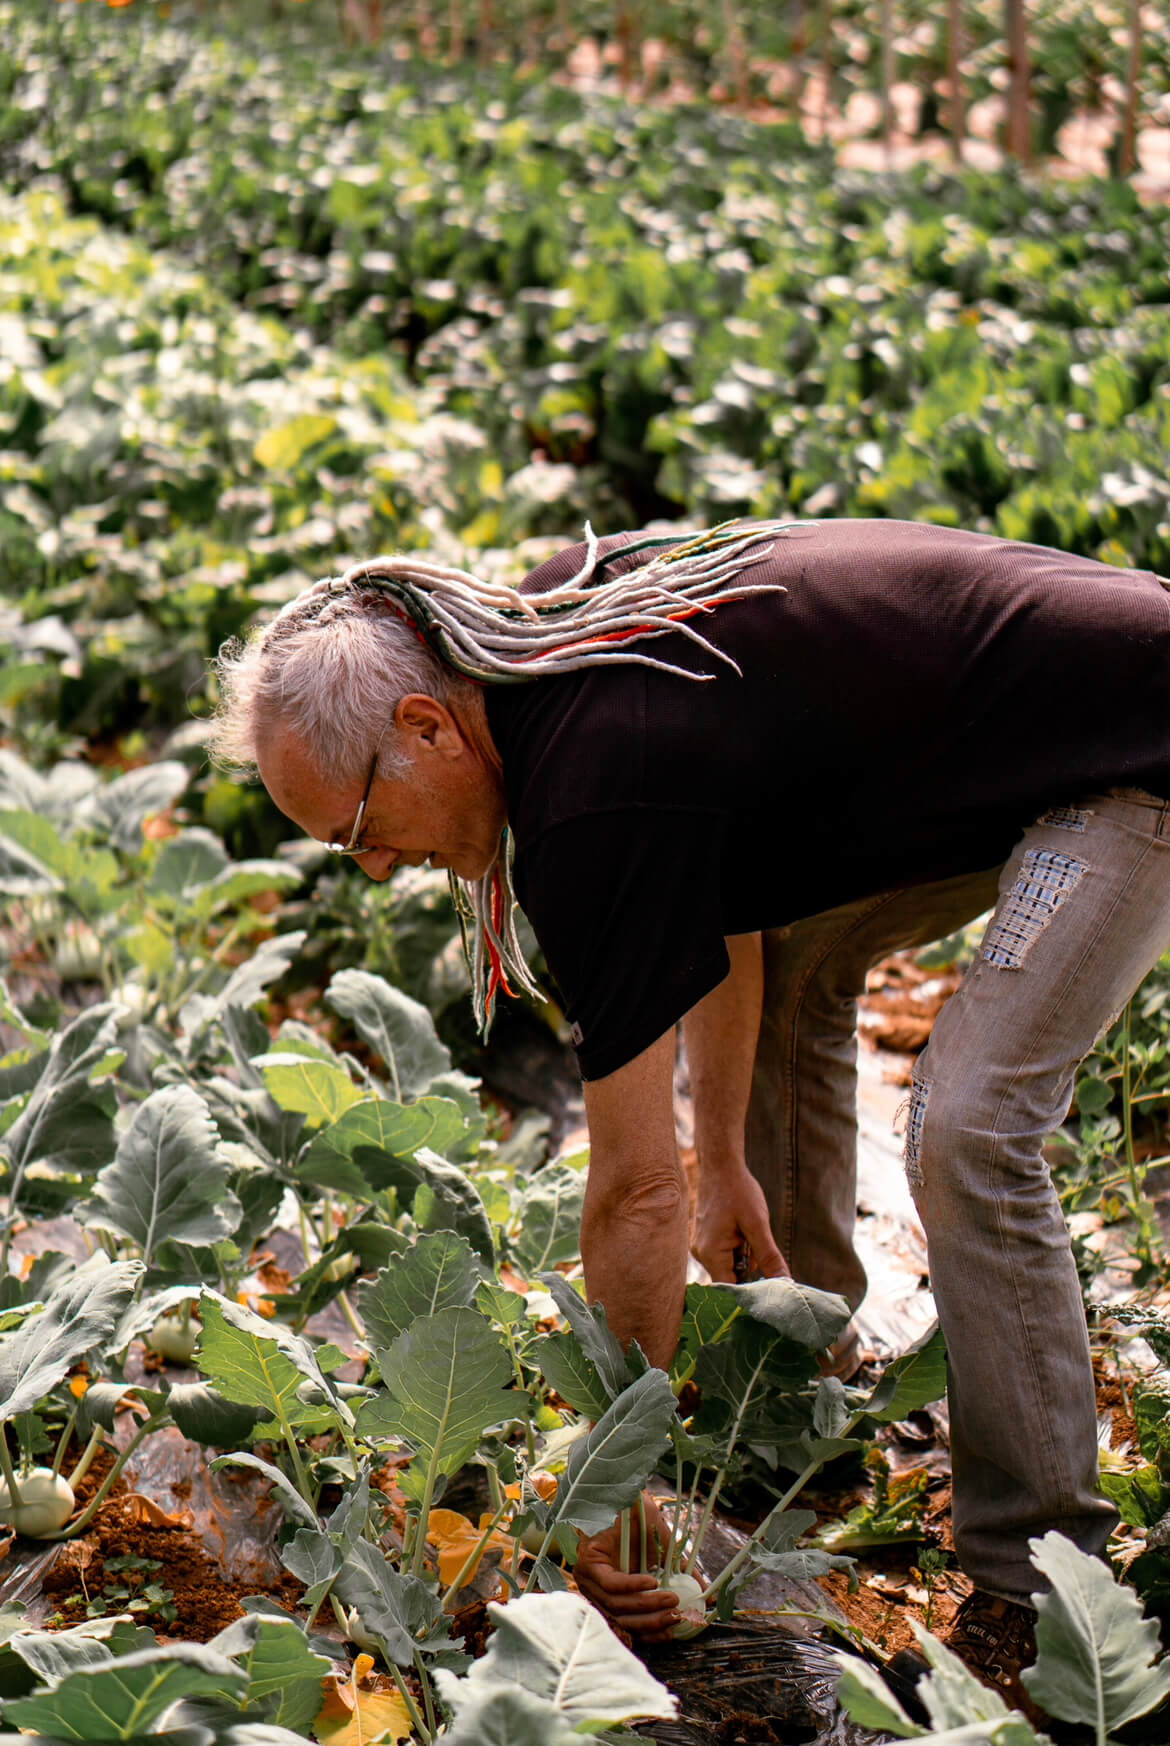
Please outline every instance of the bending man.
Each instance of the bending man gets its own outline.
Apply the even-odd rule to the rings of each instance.
[[[1096,1406],[1081,1296],[1066,1229],[1040,1148],[1067,1112],[1075,1067],[1170,942],[1170,598],[1157,577],[988,536],[904,522],[737,524],[684,547],[632,533],[567,550],[530,575],[517,598],[406,557],[365,564],[300,596],[259,638],[223,658],[219,756],[255,763],[278,806],[313,836],[343,848],[376,880],[428,859],[464,881],[477,919],[477,997],[485,1020],[498,989],[526,976],[510,924],[512,878],[554,975],[580,1058],[592,1149],[581,1245],[589,1290],[619,1333],[665,1367],[677,1342],[690,1232],[671,1107],[676,1025],[685,1024],[695,1092],[701,1191],[695,1249],[716,1279],[731,1279],[737,1249],[750,1246],[757,1266],[861,1301],[866,1282],[853,1248],[856,1006],[869,967],[893,948],[938,938],[995,905],[977,961],[942,1014],[915,1077],[906,1138],[906,1170],[928,1238],[932,1284],[949,1351],[955,1547],[976,1589],[950,1639],[955,1650],[1018,1696],[1013,1674],[1029,1652],[1030,1537],[1055,1528],[1092,1553],[1103,1548],[1115,1516],[1096,1488]],[[623,1624],[652,1638],[669,1629],[674,1602],[647,1577],[622,1575],[606,1536],[584,1549],[581,1585]]]

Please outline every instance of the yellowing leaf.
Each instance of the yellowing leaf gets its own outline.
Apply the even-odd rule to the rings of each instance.
[[[365,1691],[357,1689],[353,1680],[339,1685],[328,1680],[324,1684],[331,1686],[313,1725],[315,1735],[322,1746],[368,1746],[383,1739],[397,1741],[410,1738],[411,1721],[401,1694],[392,1690]]]
[[[440,1581],[448,1587],[460,1574],[467,1559],[475,1548],[485,1527],[492,1518],[490,1513],[484,1514],[478,1527],[460,1513],[447,1509],[431,1509],[428,1519],[427,1540],[437,1550]],[[464,1584],[471,1581],[484,1554],[494,1549],[512,1555],[516,1543],[506,1534],[497,1529],[489,1538],[476,1562],[463,1576]]]

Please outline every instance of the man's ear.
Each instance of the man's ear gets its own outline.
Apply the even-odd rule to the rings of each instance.
[[[400,700],[395,710],[394,721],[403,744],[422,753],[437,752],[449,758],[462,750],[463,737],[450,711],[440,701],[426,694],[409,694]]]

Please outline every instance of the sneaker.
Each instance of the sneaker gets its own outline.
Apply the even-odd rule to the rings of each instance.
[[[1042,1724],[1048,1721],[1020,1680],[1021,1671],[1036,1662],[1035,1611],[1030,1607],[976,1589],[962,1603],[943,1642],[982,1683],[997,1691],[1008,1705],[1024,1714],[1031,1721]],[[892,1658],[886,1669],[892,1688],[907,1707],[912,1702],[916,1711],[926,1717],[913,1689],[930,1668],[925,1658],[917,1648],[903,1650]]]

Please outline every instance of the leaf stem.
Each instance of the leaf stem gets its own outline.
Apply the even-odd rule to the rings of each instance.
[[[417,1648],[414,1652],[414,1666],[422,1691],[426,1714],[426,1722],[429,1738],[433,1739],[437,1731],[437,1727],[430,1681],[423,1664],[420,1652]]]
[[[87,1472],[99,1448],[103,1446],[105,1438],[103,1427],[99,1424],[95,1424],[85,1448],[69,1477],[69,1482],[75,1489]]]
[[[5,1427],[0,1427],[0,1466],[9,1494],[10,1508],[15,1509],[22,1507],[23,1501],[17,1483],[16,1477],[7,1443],[7,1435]]]
[[[427,1725],[397,1666],[390,1661],[389,1669],[409,1714],[413,1727],[423,1741],[425,1746],[429,1746],[434,1737],[433,1732]]]
[[[442,1597],[442,1603],[445,1607],[448,1600],[458,1592],[474,1571],[493,1534],[499,1527],[508,1509],[508,1503],[506,1499],[504,1505],[495,1513],[452,1581],[446,1588]]]
[[[52,1472],[55,1477],[59,1475],[67,1446],[74,1430],[80,1409],[80,1401],[76,1401],[57,1442],[52,1468]]]

